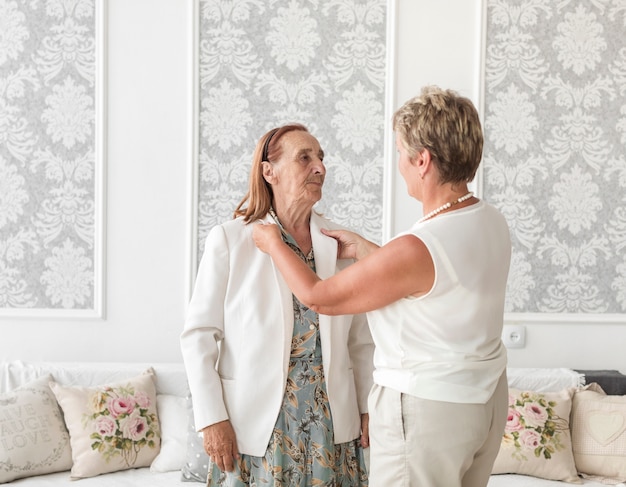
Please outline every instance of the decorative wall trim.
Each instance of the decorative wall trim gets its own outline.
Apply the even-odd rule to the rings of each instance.
[[[196,276],[197,266],[199,260],[197,243],[199,238],[198,221],[199,185],[199,127],[200,123],[199,114],[199,48],[200,20],[199,16],[200,0],[189,0],[192,4],[188,43],[189,63],[191,71],[192,87],[190,91],[188,103],[190,103],[192,120],[191,120],[188,163],[188,184],[187,193],[188,197],[187,210],[187,263],[185,298],[185,303],[189,303],[192,294]]]
[[[526,322],[531,323],[560,324],[624,324],[626,320],[623,314],[600,314],[568,313],[505,313],[505,324],[520,323]]]
[[[190,145],[194,153],[190,158],[190,208],[193,219],[188,225],[191,242],[189,272],[189,298],[207,232],[214,226],[230,218],[235,207],[247,188],[249,164],[256,140],[271,127],[293,121],[304,123],[319,140],[326,154],[325,164],[331,176],[327,175],[324,196],[317,209],[337,222],[378,240],[382,237],[384,216],[385,180],[385,159],[387,152],[389,100],[393,93],[386,91],[391,74],[384,70],[390,55],[385,44],[393,34],[384,30],[394,23],[388,16],[398,0],[353,1],[327,2],[296,1],[287,3],[277,1],[244,3],[236,9],[226,8],[218,2],[194,0],[194,87],[193,112],[194,134]],[[297,35],[289,27],[294,21],[301,27]],[[212,36],[202,36],[209,28]]]
[[[482,19],[481,104],[487,143],[479,182],[485,198],[502,209],[510,222],[514,244],[514,258],[512,262],[505,319],[506,323],[569,324],[626,324],[626,292],[626,262],[623,258],[625,215],[623,193],[626,162],[621,148],[626,137],[626,108],[622,96],[626,91],[626,46],[620,33],[626,16],[626,7],[617,3],[526,2],[521,4],[497,0],[481,0]],[[507,116],[514,110],[517,116]],[[582,147],[576,140],[585,141]]]
[[[396,163],[395,153],[395,143],[391,121],[395,109],[396,95],[397,36],[397,22],[398,0],[387,0],[387,7],[386,70],[386,90],[384,124],[384,163],[383,186],[383,203],[382,242],[388,242],[393,236],[393,222],[396,209],[394,202],[394,187]]]
[[[106,94],[107,64],[106,48],[107,44],[107,0],[96,0],[96,123],[95,158],[96,162],[95,187],[95,234],[94,267],[95,271],[94,280],[94,296],[95,302],[92,317],[104,319],[106,315],[106,208],[107,180],[106,176],[107,154],[107,98]]]
[[[477,39],[476,46],[478,46],[478,50],[476,54],[476,65],[477,65],[475,82],[476,90],[477,109],[479,113],[482,125],[484,131],[485,109],[484,105],[485,101],[485,68],[486,46],[487,7],[487,0],[479,0],[479,5],[478,14],[476,19],[477,25],[476,31],[477,35]],[[475,177],[471,183],[470,190],[474,191],[477,197],[483,198],[484,168],[484,161],[482,160]]]
[[[0,308],[0,318],[32,318],[49,320],[66,319],[101,319],[105,317],[106,303],[106,283],[105,270],[106,254],[105,250],[106,234],[106,173],[105,169],[107,153],[106,114],[106,39],[107,17],[107,0],[95,0],[93,4],[94,26],[94,46],[93,91],[89,95],[93,94],[94,125],[93,132],[93,251],[87,258],[93,260],[92,306],[88,308],[65,307],[52,308],[20,306]],[[63,15],[62,8],[82,8],[79,17],[85,16],[88,4],[63,5],[59,4],[49,8],[57,18]],[[51,63],[45,64],[49,59],[43,58],[42,65],[49,80],[58,74],[57,67]],[[77,60],[77,69],[85,76],[89,68]],[[65,157],[72,157],[70,151]],[[47,164],[45,159],[39,163]],[[36,8],[44,8],[34,4]],[[30,267],[25,263],[25,269]]]

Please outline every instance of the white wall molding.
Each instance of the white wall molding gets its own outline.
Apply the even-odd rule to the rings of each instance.
[[[192,120],[188,137],[189,152],[187,158],[188,183],[187,194],[187,239],[186,244],[187,254],[187,264],[185,284],[185,304],[190,301],[197,271],[198,253],[198,222],[199,184],[199,82],[199,50],[200,0],[189,0],[192,5],[190,10],[191,14],[188,42],[188,62],[192,84],[188,97],[188,102],[191,109]]]
[[[94,44],[95,48],[94,85],[94,173],[93,177],[94,193],[94,215],[93,260],[93,305],[91,309],[79,308],[0,308],[0,319],[9,318],[47,320],[58,320],[62,319],[79,320],[104,319],[106,315],[106,194],[107,190],[106,177],[107,153],[107,32],[108,25],[107,18],[107,0],[96,0],[94,6]]]
[[[481,169],[478,181],[480,194],[503,211],[510,223],[513,246],[513,257],[507,292],[506,323],[567,324],[626,324],[626,314],[619,313],[624,306],[619,297],[619,244],[615,235],[618,224],[606,219],[611,212],[619,213],[619,198],[607,196],[616,192],[599,189],[613,185],[610,169],[611,160],[620,155],[619,148],[613,151],[611,141],[619,136],[619,130],[610,125],[612,115],[600,107],[604,104],[614,104],[613,99],[623,81],[618,74],[621,60],[610,50],[600,49],[603,68],[609,72],[596,74],[598,80],[587,79],[588,73],[599,72],[594,49],[620,37],[619,21],[596,15],[603,7],[594,5],[580,12],[593,26],[586,42],[592,46],[583,62],[573,53],[555,46],[576,38],[569,30],[572,7],[565,4],[528,5],[524,7],[528,22],[521,22],[516,6],[487,0],[480,0],[481,19],[480,38],[480,107],[485,135],[485,156],[490,166]],[[516,63],[517,40],[506,40],[512,31],[527,44],[523,63]],[[601,152],[604,162],[596,167],[589,155]],[[594,103],[577,103],[579,93],[594,99]],[[562,189],[564,180],[575,189],[576,195]],[[586,148],[578,149],[578,136],[585,140]],[[579,208],[577,212],[559,211],[555,208]],[[576,123],[567,119],[577,109]],[[571,58],[581,63],[572,70]],[[561,83],[559,92],[554,85],[555,79]],[[614,275],[600,269],[616,269]],[[491,176],[488,187],[485,171]],[[615,241],[610,240],[612,227]]]
[[[626,324],[626,316],[622,314],[607,314],[591,313],[587,314],[581,313],[505,313],[504,319],[506,324],[536,323],[551,324],[561,324],[574,325],[583,324],[587,325],[600,324]]]
[[[485,116],[484,108],[485,96],[485,62],[486,40],[487,12],[487,0],[479,0],[479,5],[477,9],[476,22],[476,44],[479,48],[475,51],[475,61],[477,68],[475,72],[475,82],[474,100],[476,100],[476,106],[480,117],[483,130],[483,135],[485,135],[485,128],[484,124]],[[482,160],[475,177],[470,185],[470,189],[475,193],[477,197],[482,198],[484,185],[484,172]]]
[[[398,0],[387,0],[386,72],[385,89],[384,140],[383,185],[383,210],[382,243],[386,242],[393,237],[393,221],[396,208],[394,198],[394,188],[396,160],[395,155],[395,143],[392,125],[392,118],[396,105],[396,82],[397,44],[398,40],[397,23]]]
[[[107,77],[107,25],[107,0],[98,0],[96,4],[96,125],[95,158],[96,162],[95,187],[95,214],[94,283],[94,317],[104,319],[106,315],[106,224],[107,179],[106,175],[107,153],[107,87],[106,83]]]

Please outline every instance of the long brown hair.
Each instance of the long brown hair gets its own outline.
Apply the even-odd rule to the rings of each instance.
[[[275,128],[269,131],[259,140],[254,151],[252,164],[249,181],[249,188],[247,193],[240,202],[234,212],[233,218],[242,217],[246,223],[257,220],[266,216],[271,206],[273,198],[273,193],[272,189],[263,176],[263,170],[262,163],[264,159],[270,162],[281,157],[282,153],[282,148],[279,142],[283,135],[289,132],[298,130],[308,132],[308,130],[303,124],[294,123]]]

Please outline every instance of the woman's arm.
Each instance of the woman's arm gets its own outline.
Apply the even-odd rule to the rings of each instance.
[[[393,240],[384,246],[370,252],[367,256],[333,276],[322,281],[282,240],[278,229],[275,225],[257,224],[253,230],[253,237],[258,248],[271,256],[292,291],[304,304],[317,312],[328,315],[352,314],[370,311],[387,305],[409,295],[418,296],[426,293],[431,289],[434,282],[434,266],[429,251],[423,242],[411,234]]]

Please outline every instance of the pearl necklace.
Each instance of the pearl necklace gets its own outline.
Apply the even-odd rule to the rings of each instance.
[[[417,223],[421,223],[435,216],[441,212],[449,208],[454,205],[462,202],[467,200],[473,196],[473,192],[468,192],[468,193],[454,201],[445,203],[445,204],[437,208],[421,218]]]

